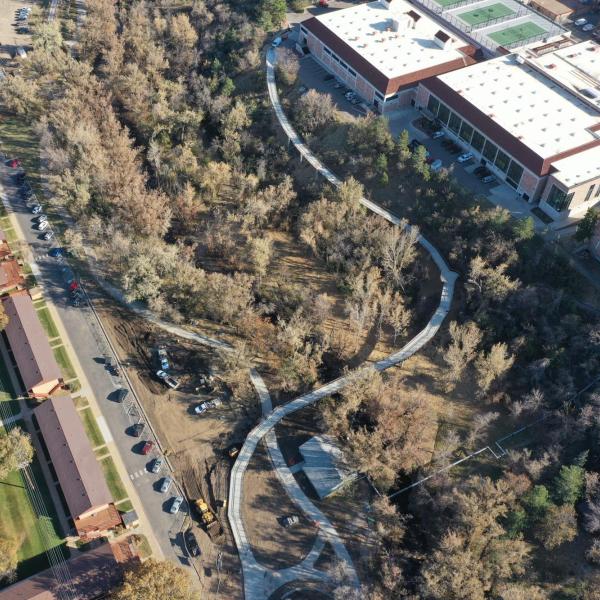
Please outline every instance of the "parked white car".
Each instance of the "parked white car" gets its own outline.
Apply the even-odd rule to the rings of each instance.
[[[582,31],[587,32],[588,32],[593,30],[595,26],[591,23],[587,23],[589,24],[585,24],[582,28]]]
[[[49,227],[48,221],[40,221],[37,226],[37,227],[39,231],[43,231]]]
[[[574,21],[574,25],[577,27],[582,27],[587,24],[587,19],[585,18],[580,18]]]
[[[458,156],[457,160],[459,163],[463,163],[468,161],[472,159],[474,155],[470,152],[466,152]]]
[[[276,48],[280,46],[282,42],[283,41],[281,37],[276,37],[271,44],[273,48]]]
[[[182,496],[176,496],[173,501],[169,512],[172,514],[177,514],[184,500]]]
[[[443,165],[442,161],[439,159],[437,159],[433,161],[430,166],[431,171],[437,171],[441,169]]]

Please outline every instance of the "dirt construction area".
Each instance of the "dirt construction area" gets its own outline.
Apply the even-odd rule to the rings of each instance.
[[[0,66],[8,66],[15,55],[16,48],[21,46],[26,49],[30,46],[31,40],[29,33],[24,33],[24,27],[28,27],[27,21],[17,21],[17,11],[24,7],[33,9],[36,4],[25,0],[0,0]]]
[[[241,597],[241,570],[234,542],[227,523],[226,508],[232,462],[226,451],[234,443],[242,442],[256,418],[255,413],[226,399],[222,406],[200,415],[194,414],[194,408],[204,401],[228,397],[217,384],[211,393],[200,382],[201,376],[206,374],[215,357],[211,349],[176,338],[107,301],[97,301],[95,306],[110,337],[122,363],[174,469],[177,480],[181,483],[190,502],[203,497],[221,524],[220,532],[211,539],[197,524],[199,516],[193,508],[194,529],[201,551],[200,557],[194,559],[204,589],[211,598],[227,600]],[[154,375],[157,369],[155,349],[160,345],[165,348],[170,365],[169,372],[180,384],[177,390],[171,390]],[[216,577],[215,564],[220,564],[220,577]]]

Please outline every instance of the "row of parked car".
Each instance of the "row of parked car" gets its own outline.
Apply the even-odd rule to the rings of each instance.
[[[16,12],[16,32],[19,34],[28,34],[30,31],[27,23],[32,9],[29,7],[20,7]],[[27,53],[25,49],[21,46],[17,46],[14,54],[15,58],[19,58],[23,59],[27,57]]]
[[[324,81],[328,81],[333,82],[333,87],[342,91],[347,101],[354,105],[360,104],[362,100],[356,93],[349,88],[341,81],[335,78],[335,76],[331,74],[327,74],[324,78]]]
[[[146,429],[146,422],[140,421],[132,426],[128,432],[134,437],[141,437]],[[150,464],[149,471],[154,474],[159,474],[163,468],[164,464],[164,458],[160,456],[154,459]],[[177,514],[184,500],[183,496],[177,495],[172,498],[169,510],[170,514]],[[166,494],[172,486],[174,481],[170,475],[166,475],[162,480],[158,489],[160,493]],[[154,441],[148,440],[141,445],[140,453],[145,456],[150,454],[155,447]]]
[[[589,21],[585,18],[581,17],[574,21],[574,25],[578,28],[580,28],[585,32],[589,32],[594,30],[596,26],[592,23],[588,22]]]
[[[443,139],[441,143],[444,148],[451,154],[458,155],[456,159],[458,163],[465,164],[471,162],[474,158],[473,153],[469,151],[465,152],[463,148],[451,139]],[[487,168],[480,166],[474,170],[474,174],[478,176],[482,181],[482,182],[487,184],[495,182],[496,178]],[[440,129],[430,134],[433,139],[445,138],[445,132]]]

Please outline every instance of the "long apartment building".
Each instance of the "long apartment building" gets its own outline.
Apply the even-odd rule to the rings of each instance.
[[[454,138],[473,153],[478,160],[514,189],[526,201],[539,203],[540,208],[556,221],[581,217],[588,208],[600,202],[600,45],[592,40],[553,50],[546,47],[525,49],[457,71],[428,79],[419,84],[416,99],[417,106],[428,113]]]
[[[114,500],[108,488],[100,465],[93,451],[80,417],[70,396],[62,395],[49,398],[40,404],[34,411],[49,457],[52,463],[68,508],[79,536],[86,539],[98,538],[122,523],[119,512],[114,505]]]

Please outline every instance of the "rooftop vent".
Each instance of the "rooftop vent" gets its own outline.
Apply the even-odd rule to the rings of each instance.
[[[395,16],[392,20],[392,28],[395,32],[408,30],[414,28],[416,22],[408,13],[404,13]]]
[[[434,41],[439,47],[444,49],[449,47],[451,43],[451,37],[442,30],[438,30],[434,36]]]

